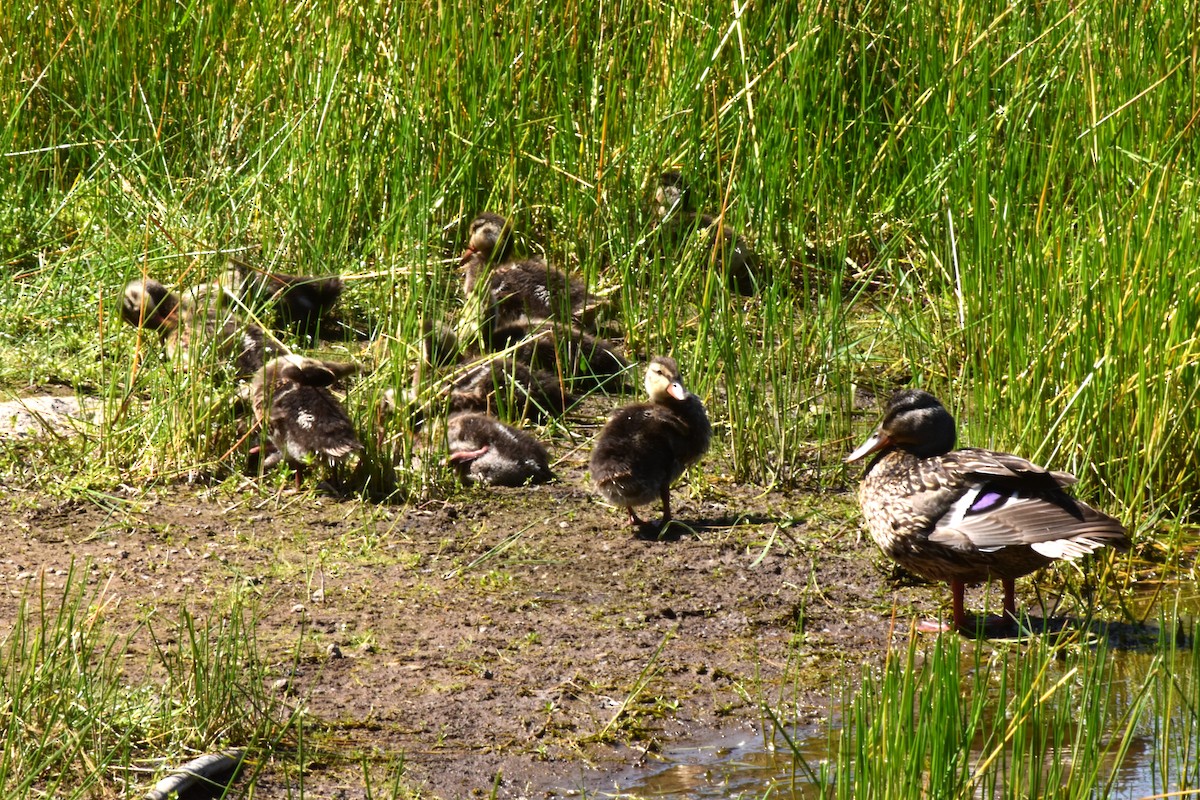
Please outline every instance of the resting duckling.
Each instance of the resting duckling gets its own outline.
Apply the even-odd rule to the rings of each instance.
[[[268,337],[261,327],[252,323],[242,323],[233,313],[225,287],[216,282],[191,287],[182,294],[178,314],[178,325],[167,333],[164,341],[168,355],[185,369],[189,369],[194,363],[202,363],[201,354],[212,351],[222,360],[232,359],[235,373],[238,377],[249,377],[259,370],[268,358],[286,351]]]
[[[876,452],[866,469],[857,494],[871,536],[884,553],[908,570],[930,580],[951,583],[954,627],[969,633],[964,606],[965,585],[999,578],[1003,587],[1005,616],[1016,620],[1015,580],[1059,559],[1074,559],[1108,546],[1124,551],[1131,545],[1121,522],[1071,497],[1064,489],[1077,481],[1069,473],[1049,471],[1015,455],[976,448],[955,450],[956,434],[954,418],[934,396],[922,390],[903,390],[893,395],[879,429],[846,459],[849,463]],[[941,630],[941,625],[922,624],[923,629]]]
[[[643,526],[633,507],[662,499],[663,515],[658,527],[663,530],[671,520],[670,486],[688,467],[696,463],[709,448],[711,427],[701,400],[685,389],[676,363],[672,358],[656,357],[649,364],[645,378],[645,388],[651,402],[628,405],[613,412],[598,438],[590,460],[591,476],[602,496],[610,502],[628,509],[630,525]]]
[[[343,293],[345,281],[339,276],[310,276],[260,271],[241,262],[231,261],[230,274],[227,279],[238,288],[238,294],[246,302],[256,304],[266,303],[275,305],[278,327],[291,329],[302,337],[315,338],[323,319],[331,312]]]
[[[134,327],[141,327],[151,331],[163,332],[178,325],[179,297],[154,278],[135,279],[127,284],[123,292],[122,315],[124,321]]]
[[[235,373],[240,377],[248,377],[261,368],[266,359],[286,351],[281,345],[266,335],[262,328],[251,323],[243,324],[230,313],[224,287],[217,283],[194,285],[180,296],[152,278],[133,280],[125,287],[122,304],[122,317],[129,324],[158,332],[168,356],[185,371],[200,360],[199,354],[211,347],[221,359],[232,359]]]
[[[712,247],[716,261],[727,277],[730,290],[742,295],[749,296],[757,294],[764,278],[758,256],[740,236],[723,224],[716,228],[719,218],[698,211],[689,186],[679,172],[668,172],[661,175],[656,195],[661,230],[678,243],[698,231],[712,238]]]
[[[494,213],[484,213],[472,221],[469,230],[470,239],[461,259],[464,281],[464,292],[468,302],[480,302],[479,318],[485,330],[517,321],[550,318],[564,320],[584,311],[588,292],[582,282],[549,265],[542,257],[536,256],[521,260],[512,260],[511,227],[506,219]],[[483,294],[482,299],[476,295],[480,290]]]
[[[493,414],[503,409],[512,419],[526,418],[537,421],[561,415],[565,408],[574,402],[574,398],[552,373],[542,370],[532,370],[511,356],[501,356],[487,360],[472,367],[455,380],[450,392],[450,412],[476,412]]]
[[[264,470],[284,459],[294,468],[297,489],[301,483],[303,467],[314,458],[333,466],[363,447],[344,408],[328,387],[341,378],[359,371],[356,364],[324,361],[295,355],[285,355],[268,361],[255,375],[250,388],[251,403],[256,417],[265,426],[274,450],[260,464]]]
[[[491,485],[512,487],[549,482],[555,478],[548,464],[548,456],[544,446],[529,433],[504,424],[492,417],[477,413],[463,413],[452,416],[448,423],[449,462],[465,483],[478,482]]]
[[[495,329],[488,338],[487,345],[494,350],[507,350],[511,347],[517,360],[535,370],[542,370],[561,376],[574,387],[621,389],[630,365],[611,343],[571,325],[543,321],[539,323],[514,322]]]

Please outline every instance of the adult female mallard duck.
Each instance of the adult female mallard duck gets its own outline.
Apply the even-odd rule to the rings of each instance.
[[[250,388],[251,403],[256,417],[265,427],[274,450],[260,463],[263,470],[285,459],[294,467],[297,489],[301,481],[303,468],[310,460],[319,459],[334,465],[362,447],[351,420],[342,405],[328,387],[339,379],[358,371],[356,364],[324,361],[290,354],[269,360],[255,375]]]
[[[1130,543],[1120,522],[1071,497],[1064,489],[1077,481],[1069,473],[1049,471],[1015,455],[976,448],[956,450],[955,420],[935,397],[922,390],[902,390],[893,395],[878,430],[845,459],[849,462],[877,453],[866,469],[857,495],[871,536],[884,553],[908,570],[930,580],[949,582],[952,589],[954,626],[961,631],[969,630],[963,606],[965,585],[998,578],[1003,585],[1005,615],[1016,620],[1015,580],[1059,559],[1074,559],[1107,546],[1126,550]]]
[[[597,439],[590,461],[591,476],[602,496],[614,504],[628,509],[630,524],[637,527],[643,525],[633,508],[661,499],[664,513],[658,527],[663,530],[671,520],[670,486],[690,466],[697,462],[709,447],[711,427],[701,399],[685,390],[676,361],[670,358],[656,356],[649,364],[645,378],[645,387],[651,402],[628,405],[617,410],[611,416]]]
[[[450,455],[448,461],[466,484],[477,482],[498,486],[516,487],[531,484],[547,483],[555,478],[548,464],[548,455],[543,445],[529,433],[509,426],[490,416],[478,413],[463,413],[451,416],[447,426],[447,436]]]

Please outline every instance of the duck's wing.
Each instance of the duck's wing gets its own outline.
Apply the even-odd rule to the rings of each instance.
[[[1026,546],[1048,558],[1075,558],[1106,546],[1127,547],[1129,542],[1124,529],[1119,521],[1071,497],[1062,488],[1075,482],[1074,477],[1066,473],[1049,471],[1017,456],[982,450],[961,450],[931,461],[935,467],[929,474],[941,476],[943,509],[935,521],[928,540],[958,549],[991,552],[1010,546]]]

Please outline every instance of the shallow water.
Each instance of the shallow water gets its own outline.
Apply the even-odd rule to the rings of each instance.
[[[807,800],[823,796],[811,773],[832,757],[830,742],[836,739],[837,723],[802,726],[787,730],[805,764],[795,758],[783,735],[767,736],[747,731],[729,732],[671,746],[641,766],[610,775],[589,788],[586,796],[616,798],[785,798],[789,800]],[[1158,653],[1157,632],[1151,627],[1118,625],[1108,636],[1113,670],[1113,707],[1105,737],[1109,742],[1128,736],[1128,749],[1115,771],[1107,760],[1099,774],[1114,776],[1106,798],[1148,798],[1179,790],[1178,780],[1158,762],[1164,749],[1155,745],[1155,738],[1163,730],[1176,731],[1174,723],[1164,726],[1152,703],[1128,734],[1126,713],[1137,700],[1140,688]],[[1180,646],[1178,677],[1193,682],[1190,647]],[[973,647],[963,646],[963,669],[968,671],[974,658]],[[1191,751],[1193,761],[1200,742],[1179,742],[1177,752]],[[1059,748],[1056,758],[1071,759],[1070,749]],[[971,752],[972,763],[982,758],[981,750]],[[1195,763],[1187,767],[1195,775]],[[1180,618],[1196,619],[1188,613]]]
[[[622,798],[688,798],[692,800],[712,800],[734,798],[777,798],[789,800],[811,800],[822,797],[821,789],[796,762],[785,745],[770,747],[760,737],[748,736],[718,736],[709,741],[681,745],[664,750],[658,760],[609,778],[601,785],[588,792],[589,797]],[[1127,756],[1117,773],[1117,778],[1107,798],[1146,798],[1162,793],[1161,783],[1154,780],[1150,754],[1152,739],[1140,735],[1134,737]],[[810,766],[814,768],[828,756],[827,733],[823,731],[796,731],[794,740]]]
[[[717,734],[700,740],[674,745],[665,749],[645,764],[608,777],[588,796],[650,798],[760,798],[770,791],[773,798],[813,798],[821,796],[818,787],[811,783],[785,742],[781,738],[777,747],[767,742],[762,735],[748,732]],[[828,757],[827,735],[824,729],[814,726],[792,732],[793,738],[805,760],[814,765]]]

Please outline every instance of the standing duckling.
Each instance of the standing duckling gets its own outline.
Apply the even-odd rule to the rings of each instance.
[[[645,378],[645,387],[651,402],[628,405],[614,411],[598,438],[590,460],[591,476],[602,496],[610,502],[628,509],[630,524],[636,527],[643,525],[633,508],[662,499],[663,515],[658,527],[663,530],[671,520],[670,486],[688,467],[696,463],[709,448],[711,427],[701,400],[684,388],[676,361],[666,357],[655,357],[649,364]]]
[[[547,453],[543,445],[529,433],[504,424],[492,417],[477,413],[462,413],[450,417],[447,430],[450,455],[448,460],[466,484],[477,482],[491,485],[512,487],[550,482],[555,477],[549,467]]]
[[[879,429],[845,460],[854,461],[876,452],[866,469],[857,495],[871,536],[884,553],[908,570],[930,580],[951,583],[954,627],[968,632],[963,596],[966,584],[1001,579],[1005,615],[1016,620],[1015,580],[1059,559],[1074,559],[1108,546],[1124,551],[1131,544],[1121,523],[1075,499],[1063,490],[1077,481],[1067,472],[1051,472],[1015,455],[975,448],[956,450],[955,420],[935,397],[922,390],[903,390],[893,395]],[[941,629],[940,625],[921,624],[922,629]]]
[[[265,425],[275,451],[262,460],[262,468],[268,468],[285,458],[294,469],[297,489],[301,481],[303,466],[317,458],[333,466],[362,447],[348,414],[329,388],[337,380],[357,371],[358,365],[325,361],[294,355],[285,355],[268,361],[255,375],[249,391],[256,418]]]

